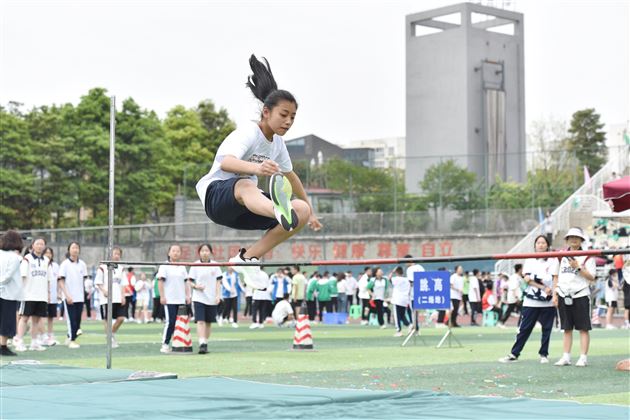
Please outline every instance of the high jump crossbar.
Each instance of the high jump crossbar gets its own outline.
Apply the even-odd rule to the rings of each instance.
[[[207,263],[187,262],[167,262],[125,261],[104,261],[100,263],[110,266],[122,265],[133,266],[157,266],[162,265],[215,267],[238,266],[272,267],[281,266],[325,266],[348,265],[381,265],[415,263],[453,262],[468,261],[491,260],[516,260],[534,258],[556,258],[581,256],[600,257],[621,254],[630,254],[630,247],[612,250],[595,250],[559,251],[528,253],[468,255],[458,256],[411,258],[352,259],[298,261],[294,260],[290,261],[231,262],[211,262]]]

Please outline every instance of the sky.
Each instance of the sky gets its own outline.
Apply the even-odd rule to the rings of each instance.
[[[244,86],[249,71],[248,58],[252,53],[268,58],[280,88],[288,89],[298,98],[299,108],[295,124],[285,138],[314,134],[341,145],[357,140],[405,136],[405,15],[457,3],[443,0],[327,0],[139,1],[62,1],[0,0],[0,104],[17,101],[28,107],[78,101],[92,87],[104,87],[120,102],[130,96],[143,107],[154,110],[162,117],[177,103],[191,108],[204,99],[211,99],[238,123],[258,118],[260,106]],[[509,9],[524,13],[526,118],[528,126],[534,121],[551,118],[568,121],[576,110],[594,106],[606,124],[625,124],[630,118],[630,2],[626,0],[582,1],[520,1],[512,1]]]

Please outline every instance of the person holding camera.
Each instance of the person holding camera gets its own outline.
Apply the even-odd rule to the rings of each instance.
[[[590,315],[590,284],[595,281],[596,264],[595,260],[586,256],[579,256],[575,257],[562,257],[559,262],[557,274],[554,278],[554,287],[552,300],[554,305],[558,307],[561,324],[561,328],[564,332],[563,341],[563,355],[554,365],[559,366],[566,366],[571,364],[570,356],[572,344],[573,329],[577,329],[580,333],[580,357],[574,366],[581,367],[587,366],[587,357],[590,341],[591,320]],[[581,229],[573,227],[569,229],[565,237],[568,247],[567,251],[577,251],[582,249],[582,245],[586,238]]]

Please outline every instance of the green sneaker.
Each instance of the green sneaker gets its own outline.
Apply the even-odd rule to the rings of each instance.
[[[280,173],[276,173],[271,176],[269,189],[272,202],[273,202],[275,216],[278,221],[286,231],[290,231],[297,227],[298,223],[298,217],[291,204],[292,190],[290,182]]]

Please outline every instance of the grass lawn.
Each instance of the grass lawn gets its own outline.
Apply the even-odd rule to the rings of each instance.
[[[121,346],[113,351],[113,368],[143,370],[178,373],[179,377],[224,376],[263,382],[334,388],[389,390],[419,389],[449,392],[455,394],[575,400],[582,402],[630,405],[630,374],[613,370],[617,361],[630,356],[630,330],[596,330],[592,332],[591,348],[588,368],[562,367],[539,364],[537,354],[541,332],[535,330],[519,361],[508,366],[495,361],[509,352],[515,335],[515,329],[479,328],[466,327],[455,330],[456,337],[464,346],[460,348],[434,348],[446,330],[429,328],[423,330],[424,343],[419,339],[401,348],[402,338],[393,337],[393,328],[384,330],[356,325],[330,326],[314,325],[312,330],[316,352],[289,351],[292,344],[293,330],[268,326],[262,330],[249,330],[244,323],[239,329],[214,327],[207,355],[166,355],[159,353],[162,325],[154,324],[124,324],[116,337]],[[81,349],[71,350],[62,345],[50,348],[45,352],[22,352],[17,359],[32,359],[64,365],[105,368],[105,335],[100,321],[82,321],[83,334],[78,340]],[[561,333],[553,332],[550,357],[552,364],[561,353]],[[65,330],[64,322],[55,322],[57,337],[62,337]],[[577,358],[579,339],[576,333],[574,341],[574,362]],[[197,351],[196,336],[193,332],[194,347]]]

